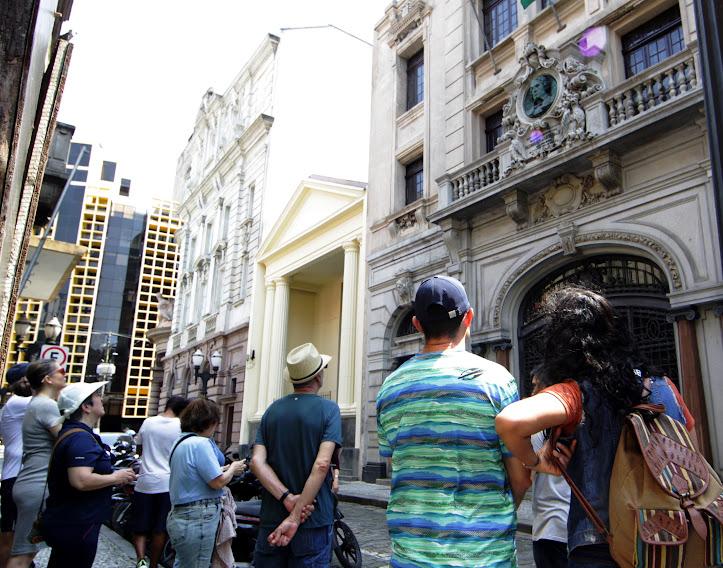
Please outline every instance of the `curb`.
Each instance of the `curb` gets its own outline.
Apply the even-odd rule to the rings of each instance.
[[[372,497],[348,494],[344,494],[340,492],[338,498],[340,502],[346,502],[386,509],[388,504],[387,500]],[[519,522],[518,523],[517,531],[532,535],[532,527],[530,523],[525,521]]]

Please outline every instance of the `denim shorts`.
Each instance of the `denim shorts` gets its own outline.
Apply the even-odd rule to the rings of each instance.
[[[273,529],[261,527],[259,533],[254,554],[254,563],[256,567],[271,568],[329,568],[332,545],[332,525],[314,528],[300,528],[287,547],[276,547],[269,544],[267,539]]]
[[[211,559],[214,550],[217,531],[220,519],[221,507],[220,499],[205,499],[186,505],[174,507],[168,515],[167,522],[167,530],[176,553],[174,568],[209,568]]]

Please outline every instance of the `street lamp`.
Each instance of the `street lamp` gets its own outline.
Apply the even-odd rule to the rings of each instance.
[[[62,330],[62,326],[58,320],[57,316],[53,316],[53,318],[45,323],[44,330],[46,340],[50,344],[56,344],[56,341],[59,337]]]
[[[116,367],[114,363],[109,361],[103,361],[97,365],[96,370],[97,375],[103,380],[106,381],[111,380],[116,371]]]
[[[215,381],[217,374],[222,362],[222,357],[218,351],[214,351],[211,355],[210,359],[212,372],[206,371],[201,372],[200,370],[205,358],[204,354],[198,349],[192,356],[192,364],[194,368],[195,377],[195,381],[197,384],[199,377],[201,380],[201,396],[205,398],[207,394],[207,385],[209,380],[212,379]]]
[[[14,324],[14,330],[16,335],[16,339],[17,361],[20,362],[22,358],[23,349],[19,346],[24,342],[26,337],[29,333],[32,326],[32,322],[28,320],[27,315],[23,312]]]

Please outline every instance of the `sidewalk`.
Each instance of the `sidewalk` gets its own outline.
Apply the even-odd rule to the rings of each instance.
[[[134,567],[136,563],[136,559],[134,549],[131,543],[125,540],[107,527],[102,525],[101,529],[97,552],[93,568],[126,568]],[[39,568],[46,568],[50,553],[50,549],[46,548],[39,552],[35,560],[35,565]]]
[[[389,499],[390,489],[387,485],[373,484],[360,481],[340,481],[339,496],[340,501],[350,502],[383,508],[386,508]],[[530,494],[528,493],[518,509],[517,513],[518,519],[518,530],[525,533],[531,534],[532,514]]]

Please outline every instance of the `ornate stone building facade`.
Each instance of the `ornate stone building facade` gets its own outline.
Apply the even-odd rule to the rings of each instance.
[[[294,283],[283,280],[294,273],[274,273],[278,283],[265,281],[266,264],[256,262],[263,237],[269,239],[277,218],[285,212],[299,182],[315,172],[338,179],[364,179],[368,170],[368,107],[351,109],[349,93],[368,100],[372,50],[368,44],[329,25],[320,29],[289,30],[280,38],[269,35],[248,61],[223,96],[209,91],[204,97],[192,135],[178,163],[176,193],[184,226],[180,232],[181,259],[171,334],[168,343],[160,402],[173,392],[196,397],[200,392],[191,358],[198,349],[205,355],[201,372],[210,371],[210,357],[215,351],[222,357],[217,378],[208,384],[208,396],[221,404],[223,421],[218,441],[224,446],[252,441],[254,419],[283,392],[283,372],[286,344],[304,341],[294,322],[284,335],[280,326],[271,343],[253,329],[270,329],[265,318],[272,313],[281,327],[288,304],[282,300],[295,299]],[[339,284],[330,274],[311,283],[337,302],[331,283]],[[334,209],[322,209],[330,203],[322,200],[322,208],[305,216],[305,222],[332,214]],[[349,414],[355,416],[356,398],[346,398]],[[311,323],[306,328],[309,342],[316,334]],[[266,374],[259,375],[261,361],[267,361]],[[354,443],[359,437],[352,424],[350,438]],[[271,309],[264,311],[268,298],[274,298]],[[273,284],[271,294],[267,294],[267,284]],[[318,177],[314,186],[325,185]]]
[[[677,379],[704,437],[704,447],[719,469],[723,463],[723,391],[717,370],[723,363],[721,324],[723,285],[712,192],[696,28],[691,1],[635,0],[535,1],[527,10],[514,0],[453,1],[448,2],[409,0],[391,5],[376,29],[370,163],[367,252],[369,280],[366,391],[363,460],[366,479],[385,475],[376,442],[375,395],[387,374],[419,349],[422,339],[410,325],[412,293],[423,279],[436,273],[452,274],[464,281],[476,312],[469,348],[508,367],[528,393],[528,373],[540,359],[541,300],[546,292],[566,283],[592,284],[605,292],[626,317],[644,356]]]
[[[216,378],[208,386],[208,396],[220,404],[222,411],[222,442],[226,445],[238,440],[253,282],[253,261],[260,242],[262,201],[265,187],[269,132],[273,123],[271,97],[278,37],[268,35],[222,95],[210,90],[203,96],[192,134],[178,161],[174,197],[180,204],[179,213],[183,225],[175,235],[180,248],[178,284],[176,288],[171,333],[168,343],[159,406],[172,394],[194,397],[200,393],[201,383],[196,380],[191,357],[199,349],[205,356],[199,372],[212,372],[210,356],[217,351],[222,355],[222,363]]]

